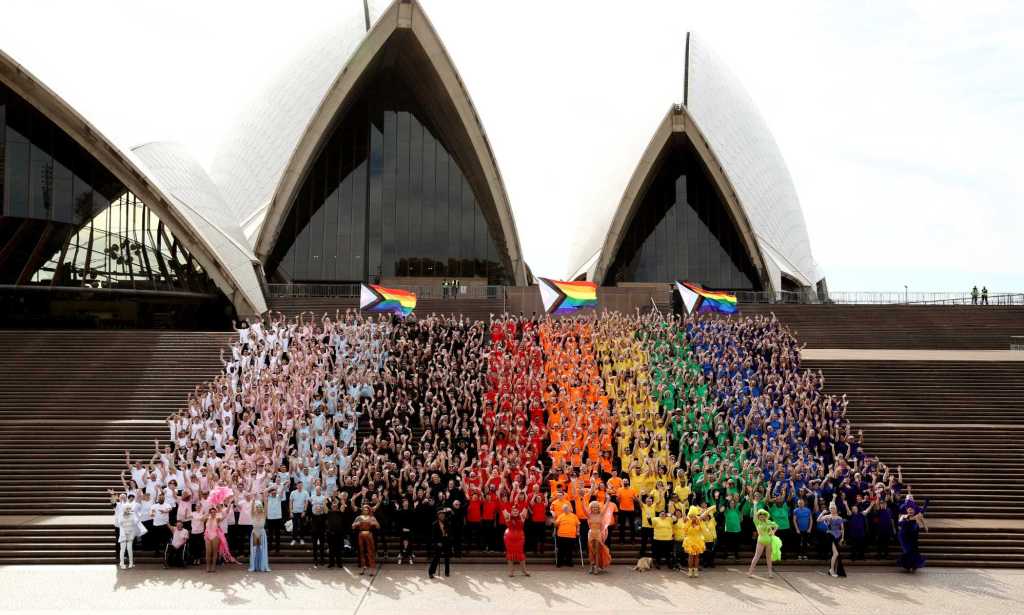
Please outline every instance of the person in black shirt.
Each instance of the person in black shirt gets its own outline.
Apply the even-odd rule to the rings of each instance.
[[[462,542],[465,525],[465,510],[462,499],[455,499],[451,501],[451,512],[450,516],[452,549],[454,557],[462,557]]]
[[[444,577],[450,577],[451,539],[451,530],[447,515],[448,509],[439,509],[437,513],[437,518],[432,525],[431,534],[431,547],[432,559],[428,569],[428,577],[433,579],[442,559],[444,563]]]
[[[345,526],[346,516],[342,511],[340,506],[339,499],[333,498],[330,503],[330,509],[326,516],[326,526],[328,549],[329,553],[328,558],[328,568],[342,567],[342,559],[344,544],[344,538],[351,527],[351,521]]]
[[[402,499],[401,505],[395,515],[395,526],[399,533],[400,539],[399,553],[397,557],[398,566],[406,563],[410,565],[414,565],[413,540],[413,529],[416,524],[416,512],[413,508],[410,499],[406,497]]]

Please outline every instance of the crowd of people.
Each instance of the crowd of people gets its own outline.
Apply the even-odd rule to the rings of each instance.
[[[847,398],[824,394],[822,374],[801,369],[798,343],[774,317],[681,317],[654,312],[537,319],[504,314],[485,323],[452,316],[373,317],[352,310],[332,315],[269,316],[261,321],[239,324],[220,376],[194,390],[182,410],[167,419],[169,440],[147,460],[127,456],[121,493],[112,492],[121,567],[134,565],[133,544],[162,556],[167,567],[201,562],[212,573],[220,562],[247,560],[250,571],[267,571],[284,538],[294,545],[310,541],[313,566],[341,567],[344,558],[357,558],[361,574],[374,574],[381,557],[412,565],[418,552],[429,554],[428,576],[449,575],[451,559],[469,551],[504,551],[509,575],[528,574],[526,555],[541,557],[551,537],[557,566],[573,566],[577,554],[595,575],[608,570],[616,544],[639,540],[640,559],[697,576],[701,568],[714,568],[717,555],[737,558],[741,548],[753,550],[750,574],[763,554],[770,573],[780,557],[828,560],[830,575],[844,576],[843,556],[888,558],[894,540],[900,544],[899,566],[912,571],[925,563],[916,543],[925,518],[899,471],[866,454],[846,419]]]

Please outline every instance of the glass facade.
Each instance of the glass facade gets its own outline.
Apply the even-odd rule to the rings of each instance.
[[[656,174],[630,223],[610,268],[606,283],[635,282],[667,282],[685,279],[700,283],[710,288],[738,290],[761,290],[761,284],[755,268],[730,217],[725,205],[699,155],[685,136],[677,135],[671,142],[658,168],[652,171]]]
[[[125,192],[122,196],[70,236],[58,252],[54,253],[31,278],[34,283],[61,286],[83,286],[91,288],[129,288],[137,290],[167,290],[212,293],[218,292],[197,262],[169,231],[162,221],[131,192]]]
[[[491,284],[511,283],[507,256],[498,251],[494,228],[489,225],[459,164],[431,123],[427,112],[395,69],[381,69],[363,89],[364,95],[347,111],[314,163],[283,226],[267,266],[271,278],[300,282],[355,282],[391,277],[486,277]]]
[[[0,83],[0,284],[145,290],[164,290],[215,293],[217,289],[195,260],[151,210],[66,133],[8,87]]]

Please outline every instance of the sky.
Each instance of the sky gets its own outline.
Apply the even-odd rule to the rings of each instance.
[[[767,2],[421,0],[473,99],[503,175],[527,261],[563,270],[600,237],[645,146],[671,104],[681,101],[684,33],[696,30],[744,84],[772,130],[796,184],[816,260],[832,291],[960,291],[983,283],[993,290],[1024,290],[1024,175],[1019,171],[1024,124],[1024,4],[1017,2]],[[203,164],[209,164],[241,103],[255,96],[308,39],[327,28],[357,0],[170,2],[35,0],[6,4],[0,28],[0,48],[14,56],[123,148],[163,139],[185,143]]]

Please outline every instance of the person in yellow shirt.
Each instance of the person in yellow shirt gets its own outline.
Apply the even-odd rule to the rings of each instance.
[[[673,520],[673,570],[681,568],[684,560],[684,545],[686,522],[686,511],[681,507],[676,507],[672,514]]]
[[[646,557],[648,545],[653,539],[653,521],[658,515],[658,511],[655,505],[654,498],[650,495],[644,495],[642,500],[641,509],[641,539],[640,558]]]
[[[671,554],[674,535],[674,522],[666,510],[661,509],[657,517],[652,520],[653,538],[653,561],[655,568],[660,569],[662,560],[669,566],[672,567],[672,559]]]
[[[715,564],[715,553],[717,541],[717,522],[715,516],[717,509],[717,505],[712,505],[702,510],[701,514],[704,525],[704,530],[705,550],[702,556],[703,564],[703,568],[714,568]]]
[[[684,526],[684,536],[683,547],[688,555],[688,577],[699,577],[699,558],[705,549],[704,523],[699,506],[694,505],[689,508]]]
[[[578,537],[580,518],[572,511],[572,507],[568,503],[563,506],[562,512],[555,519],[556,531],[556,567],[573,566],[573,554],[579,548]]]

